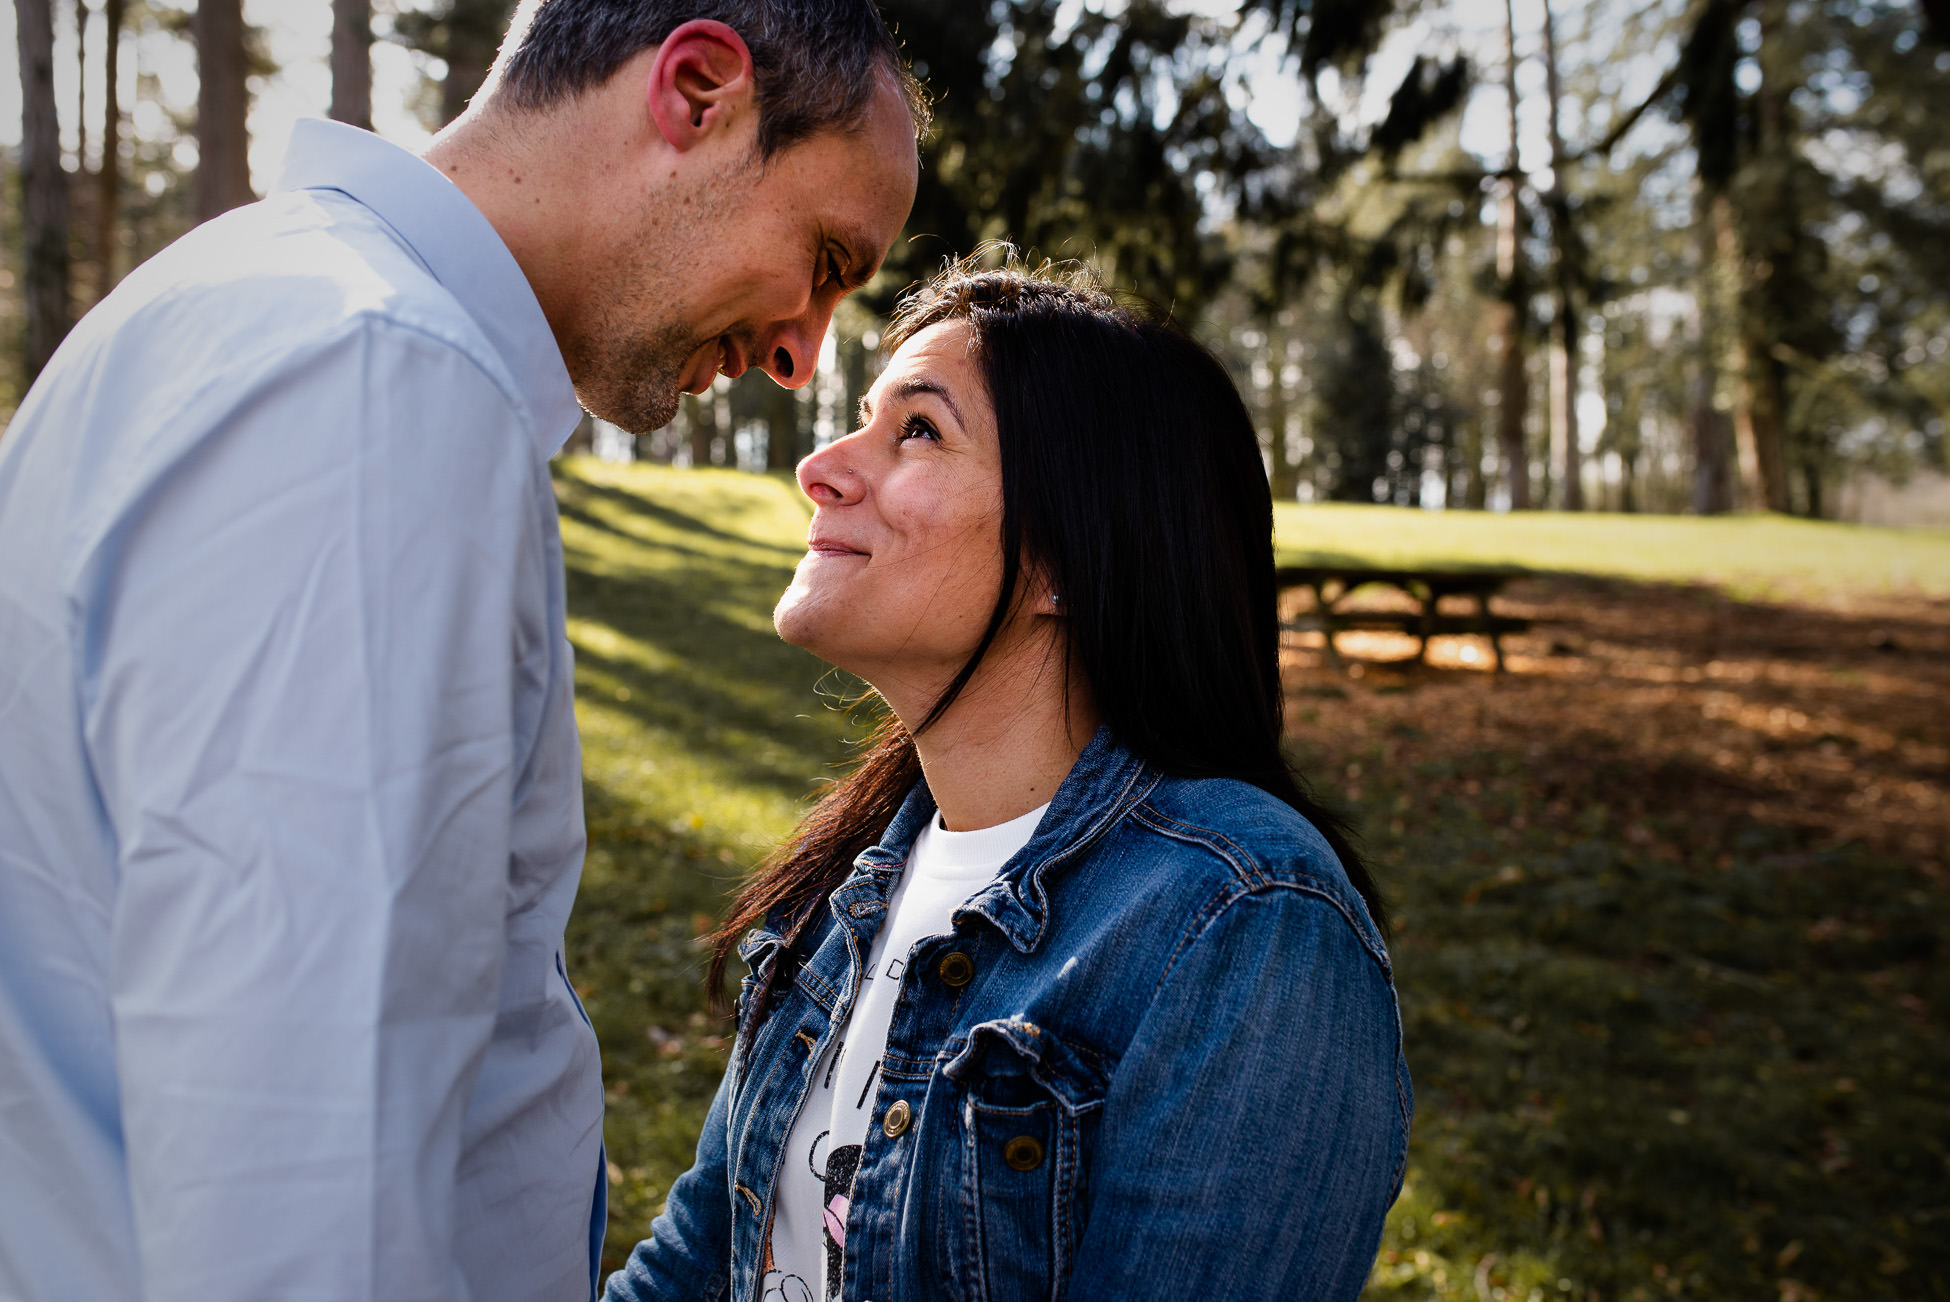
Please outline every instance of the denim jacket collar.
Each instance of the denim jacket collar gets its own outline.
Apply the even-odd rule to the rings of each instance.
[[[1147,795],[1163,776],[1116,740],[1107,727],[1099,727],[1060,786],[1032,837],[1004,866],[995,881],[968,901],[956,914],[977,913],[988,919],[1020,953],[1030,953],[1039,945],[1047,929],[1047,878],[1088,850],[1118,819]],[[914,843],[937,807],[924,779],[912,789],[879,843],[857,856],[854,873],[832,894],[831,908],[838,923],[868,945]]]

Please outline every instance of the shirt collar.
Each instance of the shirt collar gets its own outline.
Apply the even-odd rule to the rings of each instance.
[[[563,445],[582,416],[561,352],[528,280],[497,231],[462,191],[429,163],[367,131],[327,120],[303,119],[294,127],[279,190],[336,189],[373,211],[402,238],[434,277],[460,302],[502,358],[521,387],[535,417],[535,434],[542,456],[552,456]]]
[[[1045,932],[1048,909],[1047,877],[1087,853],[1112,825],[1154,789],[1163,775],[1119,742],[1108,727],[1100,726],[1058,789],[1032,838],[1004,865],[996,880],[955,912],[973,911],[988,917],[1021,953],[1033,951]],[[915,839],[937,809],[924,779],[916,783],[878,843],[855,858],[856,872],[833,893],[833,908],[854,917],[867,916],[891,894],[896,872],[904,866]],[[856,903],[867,913],[852,913]]]

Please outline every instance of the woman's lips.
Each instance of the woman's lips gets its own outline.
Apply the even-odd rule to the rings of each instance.
[[[816,535],[809,538],[808,549],[810,554],[825,556],[867,556],[865,551],[848,545],[836,539]]]

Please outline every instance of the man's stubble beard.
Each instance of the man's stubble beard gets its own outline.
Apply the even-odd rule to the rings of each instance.
[[[600,283],[608,292],[592,314],[594,326],[567,351],[566,359],[581,405],[592,414],[633,435],[646,435],[671,423],[681,402],[683,381],[693,355],[717,337],[695,335],[681,322],[695,273],[712,254],[707,244],[749,180],[741,175],[725,175],[709,179],[685,200],[645,206],[645,219],[613,274]]]
[[[607,304],[588,336],[578,342],[567,360],[581,405],[592,414],[633,435],[645,435],[670,423],[679,408],[683,375],[689,361],[703,341],[692,338],[684,328],[672,322],[646,326],[644,316],[626,309],[648,295],[632,295],[630,304]]]

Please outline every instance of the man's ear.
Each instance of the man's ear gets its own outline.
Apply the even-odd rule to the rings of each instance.
[[[664,139],[676,150],[683,152],[741,121],[754,105],[755,83],[753,62],[747,46],[737,32],[722,22],[701,19],[686,22],[673,30],[660,46],[652,63],[646,90],[649,111]]]

